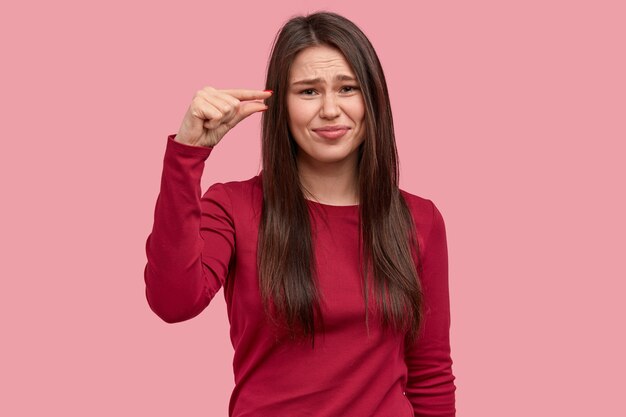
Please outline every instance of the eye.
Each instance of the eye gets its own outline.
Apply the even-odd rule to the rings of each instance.
[[[360,89],[356,86],[351,86],[345,85],[347,86],[343,86],[342,89],[343,90],[347,89],[347,92],[350,93]],[[305,89],[300,91],[299,94],[306,95],[313,95],[308,93],[310,92],[316,92],[314,91],[316,90],[308,88],[310,89]]]
[[[352,89],[347,92],[352,92],[357,90],[360,89],[356,86],[343,86],[345,87],[343,88]]]

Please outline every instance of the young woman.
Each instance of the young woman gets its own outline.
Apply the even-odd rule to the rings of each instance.
[[[320,12],[292,18],[281,29],[272,47],[265,90],[204,88],[196,93],[177,134],[168,136],[160,192],[156,205],[153,230],[147,240],[146,295],[151,309],[169,324],[198,316],[223,286],[231,328],[234,357],[235,386],[230,401],[229,416],[403,417],[407,416],[455,416],[455,388],[449,340],[450,319],[446,233],[443,217],[432,201],[398,189],[398,161],[389,99],[382,67],[370,42],[355,24],[336,13]],[[252,113],[262,112],[263,171],[249,180],[215,183],[202,195],[200,181],[205,161],[230,129]]]

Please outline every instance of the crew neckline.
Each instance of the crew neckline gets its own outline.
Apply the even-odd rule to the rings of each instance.
[[[312,200],[305,198],[305,200],[310,202],[324,206],[333,207],[358,207],[358,204],[350,205],[333,205],[325,203],[322,203],[315,200]]]
[[[326,212],[326,213],[333,214],[341,215],[358,213],[359,206],[358,204],[354,205],[332,205],[318,202],[314,200],[310,200],[305,198],[305,201],[311,206],[315,207],[320,208]]]
[[[330,214],[336,214],[341,215],[359,213],[359,204],[349,205],[333,205],[317,202],[319,201],[311,200],[305,197],[304,199],[310,206],[319,208]],[[263,169],[256,176],[259,186],[262,190],[262,181]]]

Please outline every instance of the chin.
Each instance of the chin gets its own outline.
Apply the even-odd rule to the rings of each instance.
[[[319,163],[338,163],[343,161],[347,161],[349,158],[349,154],[342,152],[335,152],[329,151],[327,152],[321,152],[311,155],[309,159],[311,159]]]

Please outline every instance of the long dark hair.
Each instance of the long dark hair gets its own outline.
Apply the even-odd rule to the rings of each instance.
[[[263,203],[258,242],[258,258],[259,282],[265,311],[272,319],[274,324],[286,324],[292,339],[295,335],[315,338],[315,310],[323,328],[323,322],[315,280],[315,269],[310,218],[296,162],[297,146],[289,130],[286,100],[291,67],[297,53],[310,46],[327,45],[338,49],[352,67],[363,94],[365,105],[365,139],[358,149],[358,172],[361,252],[366,319],[368,326],[368,277],[372,275],[378,310],[384,328],[392,327],[395,331],[408,332],[409,340],[415,340],[421,326],[423,314],[423,295],[418,276],[421,265],[419,246],[411,213],[399,189],[399,166],[391,111],[385,77],[375,50],[366,36],[353,22],[335,13],[323,11],[305,16],[296,16],[286,22],[276,36],[267,69],[266,88],[274,91],[262,116],[262,171]],[[417,262],[411,254],[415,250]]]

